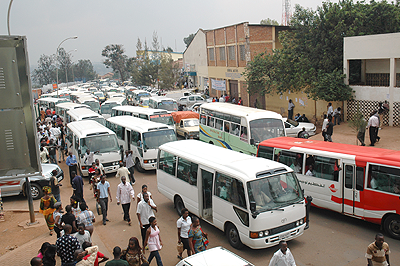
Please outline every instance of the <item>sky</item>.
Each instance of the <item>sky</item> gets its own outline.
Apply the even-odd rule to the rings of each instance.
[[[153,32],[156,32],[163,47],[171,47],[174,51],[183,52],[186,47],[182,39],[193,33],[200,29],[211,29],[244,22],[256,24],[267,17],[282,22],[282,0],[200,0],[171,0],[167,1],[155,0],[140,1],[134,0],[69,0],[65,1],[57,0],[14,0],[11,8],[10,19],[10,27],[11,35],[27,36],[29,61],[31,66],[36,65],[40,55],[44,54],[48,55],[55,54],[58,44],[65,39],[72,36],[79,36],[74,40],[68,40],[61,45],[67,51],[77,49],[73,54],[73,62],[82,59],[89,59],[94,63],[103,61],[101,54],[104,47],[109,44],[122,44],[128,56],[135,56],[137,39],[151,43]],[[7,12],[10,0],[0,0],[0,35],[8,35],[7,24]],[[291,0],[292,11],[297,4],[314,10],[322,4],[322,0]]]

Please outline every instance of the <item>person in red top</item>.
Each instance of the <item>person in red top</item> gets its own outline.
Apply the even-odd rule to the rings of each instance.
[[[239,97],[238,105],[243,105],[241,97]]]
[[[97,251],[96,261],[95,259],[94,266],[98,266],[99,264],[104,262],[110,259],[103,254],[104,253],[98,252]],[[92,246],[92,244],[90,243],[85,241],[82,245],[82,247],[85,251],[86,249],[87,248]],[[83,258],[83,260],[87,260],[90,256],[90,253]],[[100,258],[103,260],[99,261],[99,259]]]
[[[91,166],[88,170],[89,178],[89,184],[91,184],[92,178],[94,176],[95,172],[96,168],[97,170],[96,164],[94,161]]]
[[[343,169],[339,166],[339,160],[336,159],[335,161],[334,168],[334,181],[338,181],[339,179],[339,171]]]

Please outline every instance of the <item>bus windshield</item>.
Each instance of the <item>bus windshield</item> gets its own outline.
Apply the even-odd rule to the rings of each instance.
[[[256,203],[256,211],[260,212],[267,211],[287,206],[296,202],[303,200],[303,195],[297,179],[294,173],[285,173],[280,175],[270,176],[259,179],[262,175],[258,176],[257,180],[248,182],[247,186],[248,188],[249,200]]]
[[[282,120],[278,119],[270,118],[264,118],[255,120],[249,122],[250,128],[251,138],[253,138],[256,144],[260,143],[261,141],[269,139],[278,137],[285,136],[284,131],[283,123]]]
[[[100,135],[81,139],[80,144],[81,150],[81,154],[87,153],[86,152],[86,150],[89,149],[94,152],[99,150],[99,153],[118,152],[119,150],[117,140],[115,135],[113,134],[109,134],[111,135]]]
[[[94,118],[93,120],[99,123],[104,126],[106,125],[106,122],[104,118],[102,117],[96,117],[98,118]]]
[[[155,122],[156,122],[168,125],[174,125],[174,123],[173,118],[171,114],[155,114],[150,116],[150,121]]]
[[[108,103],[110,104],[105,104],[101,105],[101,113],[104,114],[111,114],[112,108],[116,106],[120,106],[119,104],[115,103]]]
[[[87,105],[91,107],[89,108],[96,112],[100,109],[100,106],[98,102],[94,101],[87,101],[82,103]]]
[[[199,120],[191,119],[192,120],[188,120],[184,121],[184,126],[186,127],[190,127],[199,126]]]
[[[158,107],[159,109],[163,109],[169,111],[177,111],[178,109],[177,103],[173,101],[163,101],[159,103],[158,102]]]
[[[160,146],[166,143],[177,140],[174,130],[170,129],[168,130],[163,130],[148,132],[144,133],[143,136],[144,147],[147,149],[156,149]]]

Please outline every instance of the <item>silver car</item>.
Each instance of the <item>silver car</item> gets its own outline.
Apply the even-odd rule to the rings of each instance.
[[[284,121],[286,134],[289,137],[298,137],[299,134],[302,130],[304,126],[305,130],[309,133],[309,136],[311,136],[315,135],[316,129],[315,125],[313,123],[303,122],[298,122],[291,120],[289,120],[286,118],[281,119]]]

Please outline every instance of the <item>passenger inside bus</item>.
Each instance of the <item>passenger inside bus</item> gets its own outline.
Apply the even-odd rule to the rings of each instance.
[[[309,165],[308,167],[308,171],[306,173],[307,176],[315,176],[315,173],[313,165]]]

